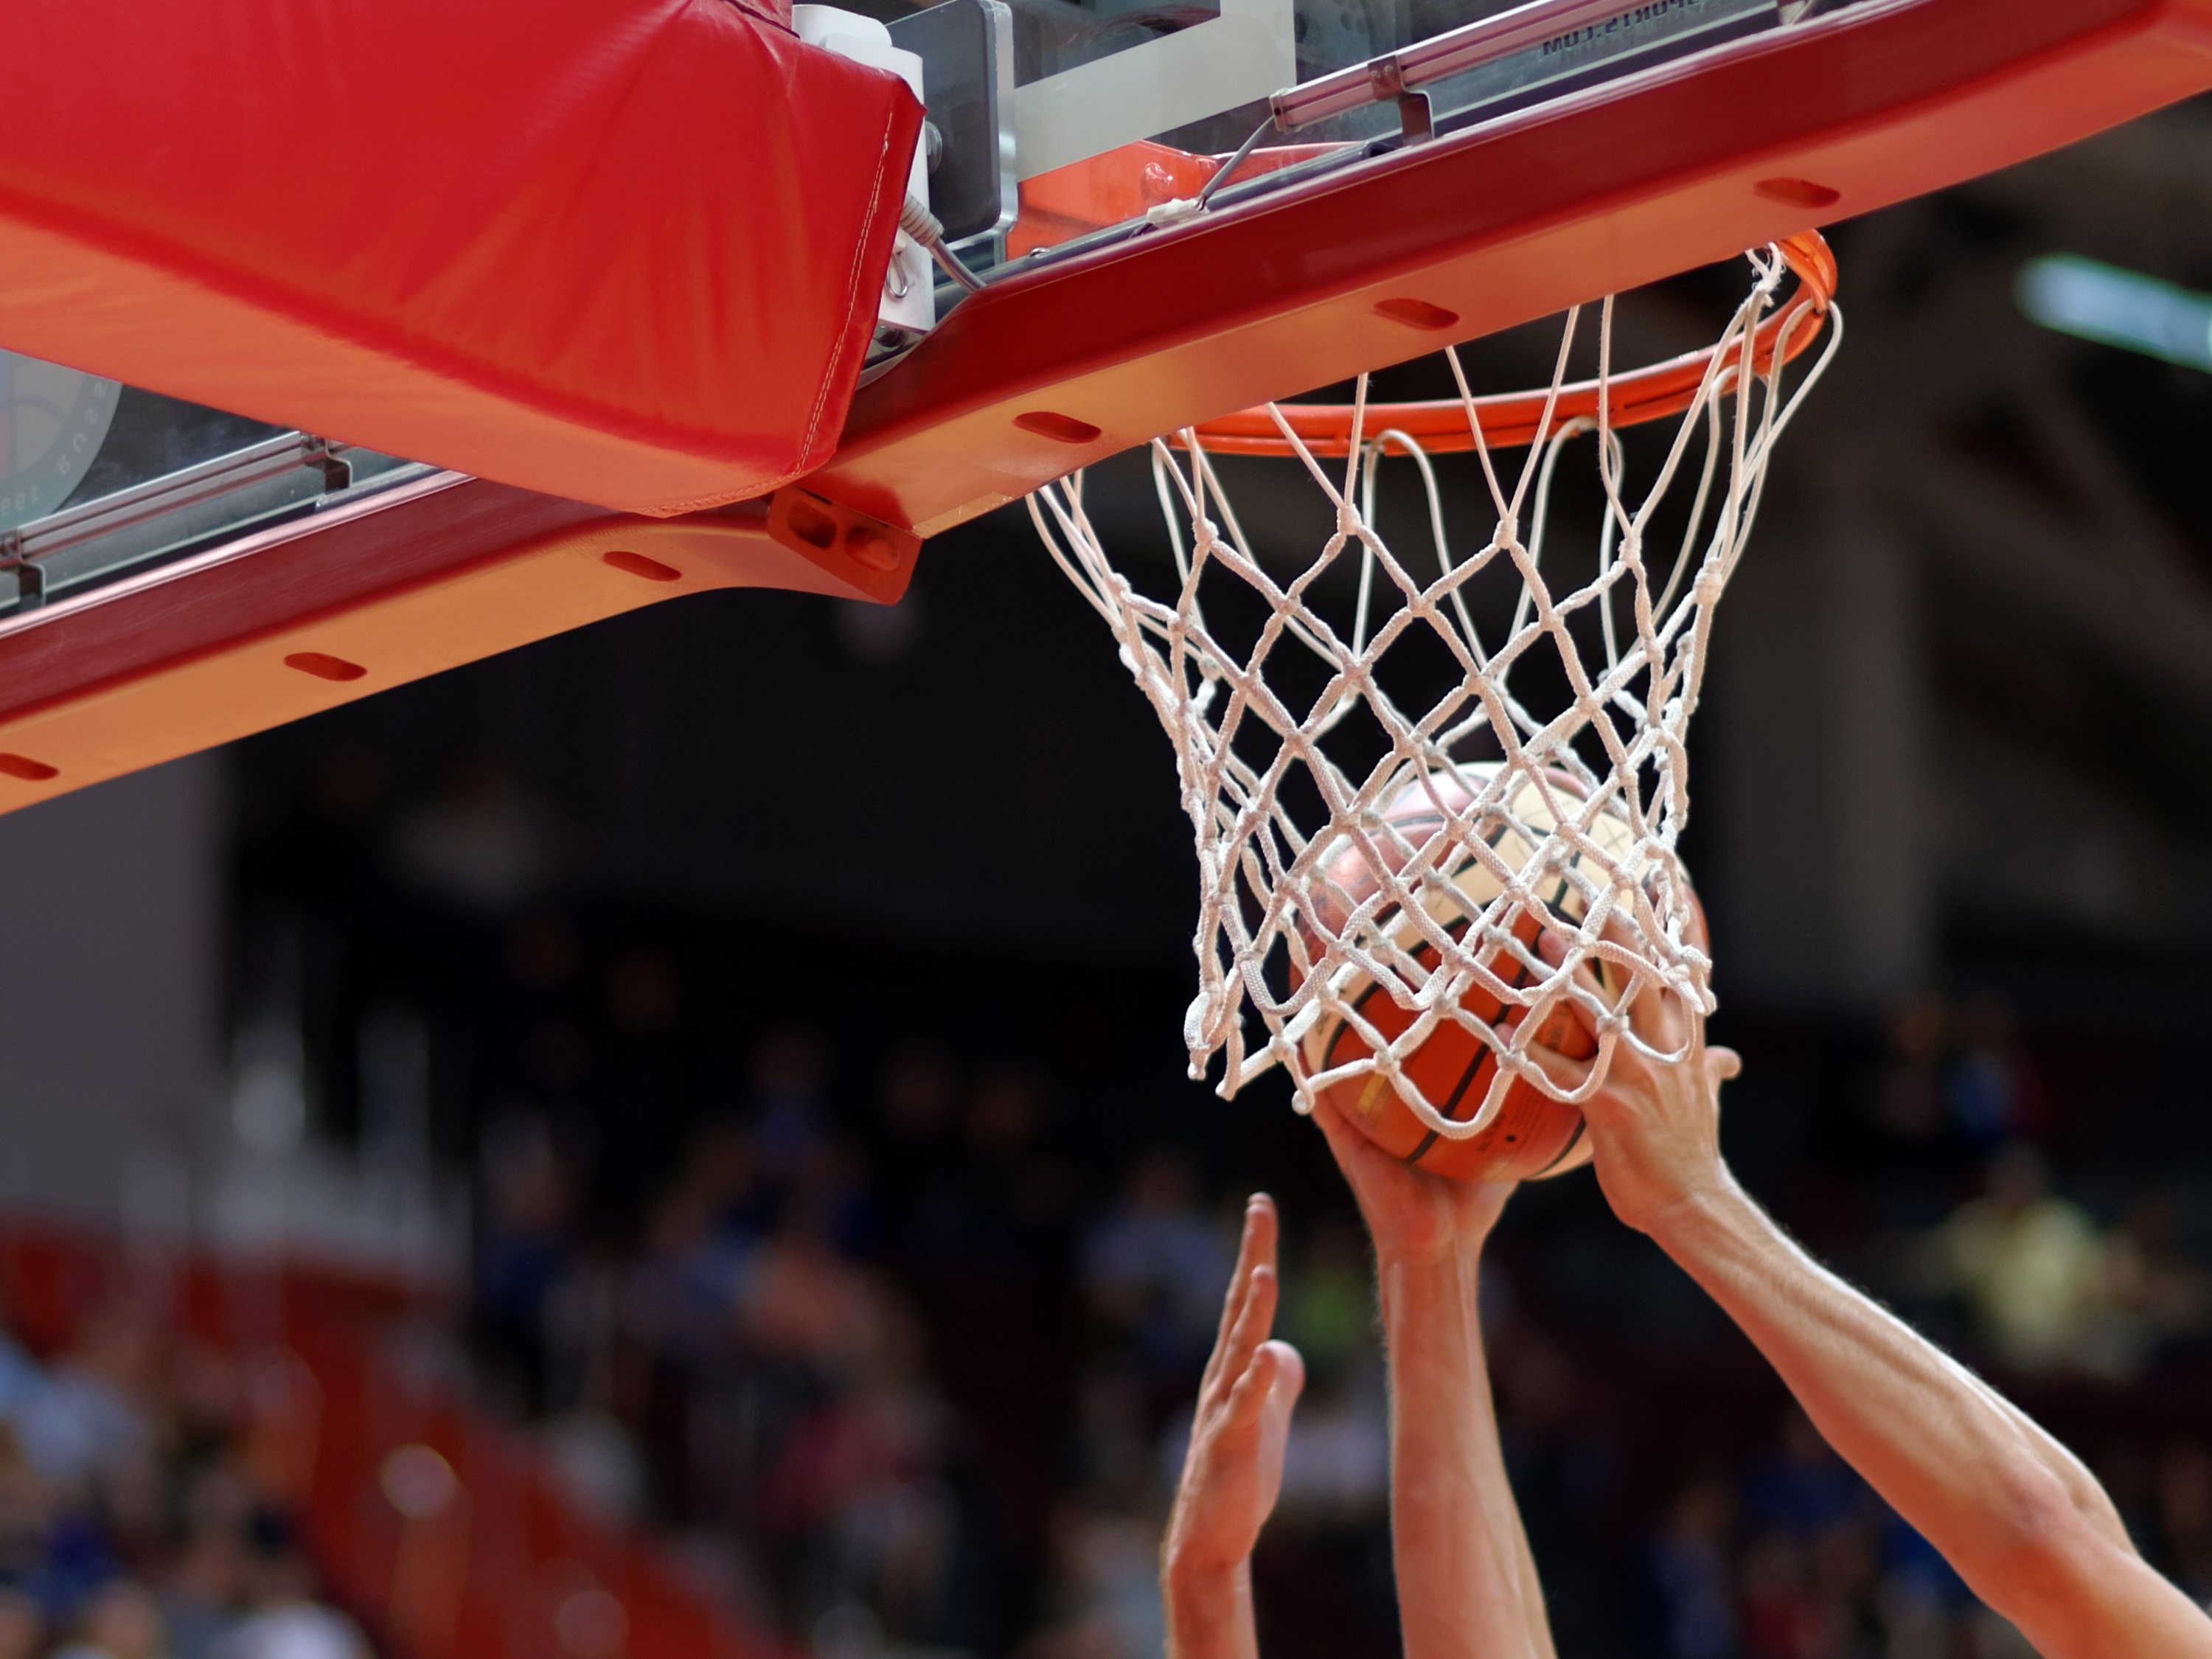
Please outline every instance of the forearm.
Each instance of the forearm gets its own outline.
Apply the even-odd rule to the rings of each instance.
[[[1549,1659],[1553,1650],[1538,1581],[1505,1472],[1481,1339],[1478,1304],[1479,1264],[1470,1251],[1426,1265],[1382,1263],[1378,1275],[1391,1377],[1392,1524],[1405,1654],[1411,1659]]]
[[[1192,1569],[1170,1558],[1163,1569],[1162,1578],[1168,1659],[1258,1659],[1249,1559],[1231,1568]]]
[[[2140,1561],[2102,1488],[2068,1451],[1989,1386],[1889,1314],[1812,1261],[1733,1184],[1679,1206],[1652,1235],[1716,1299],[1769,1358],[1823,1435],[1904,1517],[1942,1553],[1984,1600],[2014,1620],[2051,1659],[2212,1654],[2212,1624]]]

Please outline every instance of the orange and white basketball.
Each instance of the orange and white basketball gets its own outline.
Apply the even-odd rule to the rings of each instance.
[[[1523,1079],[1514,1082],[1494,1120],[1480,1133],[1457,1140],[1432,1130],[1418,1117],[1388,1077],[1370,1073],[1340,1081],[1324,1091],[1333,1104],[1386,1151],[1421,1169],[1459,1179],[1527,1180],[1558,1175],[1589,1161],[1583,1115]],[[1480,1111],[1498,1067],[1495,1051],[1457,1021],[1444,1020],[1403,1066],[1404,1073],[1441,1115],[1463,1121]],[[1384,817],[1414,850],[1423,848],[1447,826],[1437,799],[1462,809],[1472,798],[1456,780],[1441,777],[1409,785],[1385,808]],[[1460,848],[1437,861],[1455,890],[1426,900],[1431,915],[1457,934],[1504,890],[1487,866]],[[1535,784],[1524,780],[1503,815],[1476,828],[1508,866],[1522,867],[1536,850],[1512,822],[1540,836],[1555,823]],[[1358,1030],[1345,1019],[1325,1017],[1305,1037],[1304,1056],[1310,1075],[1353,1063],[1372,1052]],[[1361,974],[1343,997],[1386,1042],[1395,1040],[1416,1018],[1372,979]],[[1593,1040],[1562,1002],[1550,1010],[1534,1041],[1577,1059],[1596,1052]],[[1328,876],[1356,904],[1381,884],[1364,853],[1349,846],[1328,865]],[[1540,896],[1560,922],[1576,927],[1588,910],[1582,890],[1562,871]],[[1478,1018],[1510,1031],[1527,1012],[1477,987],[1464,995],[1461,1006]],[[1590,826],[1589,838],[1609,856],[1625,859],[1633,846],[1630,826],[1618,812],[1603,812]],[[1485,965],[1511,986],[1533,984],[1540,975],[1500,950],[1485,959]],[[1432,972],[1439,957],[1409,924],[1395,930],[1401,948]],[[1526,910],[1513,919],[1514,936],[1532,947],[1542,923]],[[1555,792],[1579,798],[1583,787],[1568,775],[1553,769],[1546,775]],[[1619,970],[1599,960],[1593,965],[1606,992],[1617,994]],[[1497,769],[1490,763],[1460,768],[1479,788]],[[1378,846],[1395,870],[1409,855]],[[1692,896],[1694,933],[1704,933]]]

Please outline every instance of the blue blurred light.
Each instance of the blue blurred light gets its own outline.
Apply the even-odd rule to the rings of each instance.
[[[2016,282],[2016,298],[2022,312],[2033,321],[2057,331],[2145,354],[2184,367],[2212,372],[2212,296],[2194,293],[2159,280],[2076,256],[2059,254],[2035,258],[2022,267]]]

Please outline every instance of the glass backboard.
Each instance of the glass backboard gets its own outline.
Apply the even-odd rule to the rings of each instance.
[[[1415,143],[1838,7],[1797,0],[955,0],[889,19],[898,43],[921,54],[936,144],[932,201],[972,265],[1030,258],[1194,198],[1229,155],[1253,144],[1224,190],[1255,192],[1408,143]]]

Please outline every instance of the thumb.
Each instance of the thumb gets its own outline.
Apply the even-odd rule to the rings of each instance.
[[[1732,1079],[1741,1074],[1744,1062],[1738,1052],[1728,1047],[1716,1046],[1708,1048],[1705,1053],[1705,1064],[1709,1079],[1715,1084]]]

